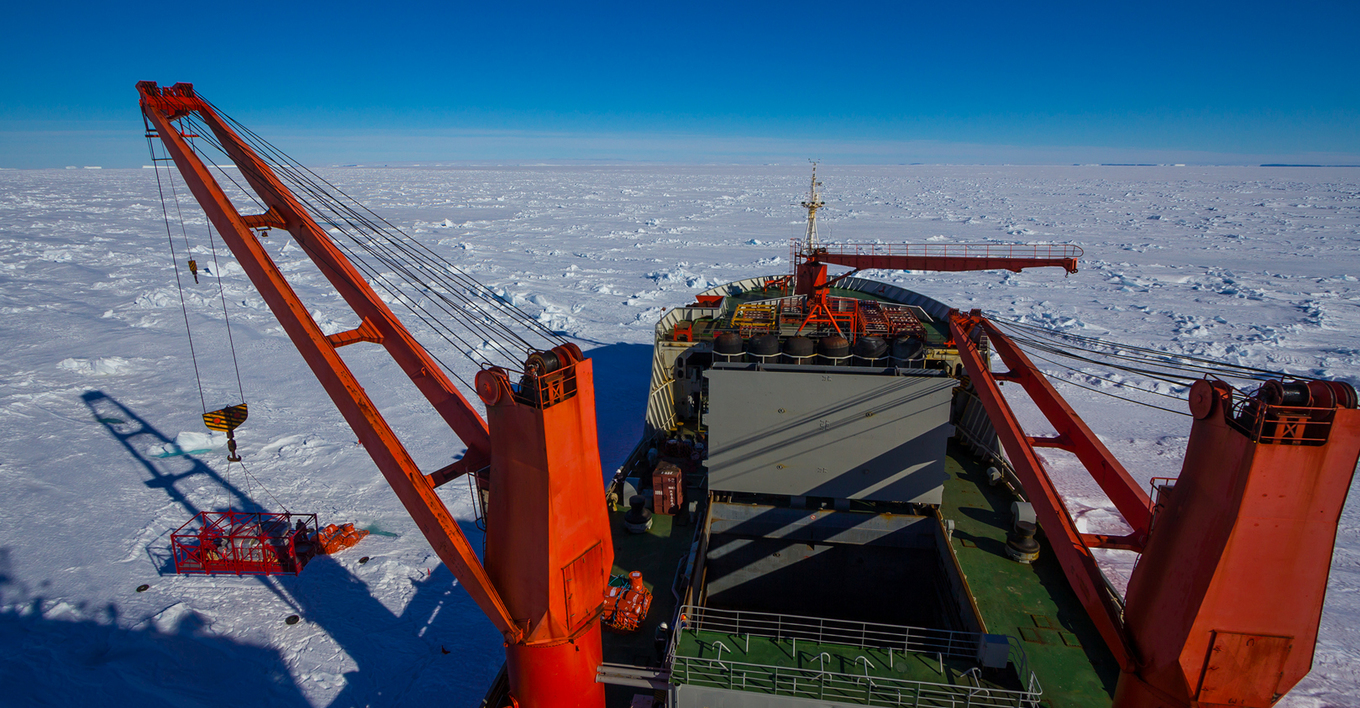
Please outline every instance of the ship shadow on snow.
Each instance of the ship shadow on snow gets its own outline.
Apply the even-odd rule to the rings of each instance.
[[[604,477],[608,479],[626,459],[641,437],[651,375],[653,353],[651,345],[641,344],[616,343],[598,346],[583,353],[592,361],[596,401],[597,434]]]
[[[458,703],[475,703],[502,664],[501,637],[444,565],[425,569],[425,577],[407,578],[413,590],[401,611],[393,611],[372,595],[363,574],[384,585],[393,582],[379,555],[363,566],[355,563],[363,551],[354,548],[337,556],[314,557],[299,576],[247,576],[303,620],[285,630],[302,640],[319,630],[337,644],[353,665],[336,656],[316,670],[343,676],[344,686],[328,704],[335,707],[369,704],[396,705],[424,699]],[[226,697],[262,696],[266,705],[308,705],[279,649],[240,643],[199,631],[204,621],[190,611],[175,631],[127,630],[99,622],[63,623],[0,612],[0,638],[36,622],[54,625],[54,636],[77,633],[69,660],[80,664],[83,656],[103,645],[129,645],[137,656],[210,656],[213,704]],[[91,391],[81,397],[96,419],[150,475],[145,486],[162,490],[190,516],[201,511],[176,485],[183,480],[201,476],[217,485],[232,508],[249,511],[266,511],[258,502],[191,453],[155,459],[141,452],[153,444],[170,445],[174,442],[137,414],[103,392]],[[147,546],[147,555],[160,575],[175,574],[167,536],[174,529],[168,526],[164,535]],[[132,679],[103,676],[98,680],[126,686],[129,698],[147,705],[147,697]],[[481,549],[483,534],[472,521],[459,521],[462,531],[474,548]],[[159,694],[175,697],[201,694],[192,681],[180,689],[173,684]],[[110,604],[107,612],[116,620],[118,609]],[[0,584],[10,575],[0,568]],[[283,614],[260,621],[282,621]]]

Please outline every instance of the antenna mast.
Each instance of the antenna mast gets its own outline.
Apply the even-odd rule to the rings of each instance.
[[[809,253],[818,249],[816,218],[818,209],[822,208],[824,204],[819,195],[818,188],[821,184],[816,177],[817,161],[811,161],[813,166],[809,197],[800,204],[808,210],[806,241],[806,248]]]

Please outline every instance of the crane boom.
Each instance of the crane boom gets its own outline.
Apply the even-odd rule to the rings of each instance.
[[[477,393],[487,406],[490,426],[451,382],[432,356],[416,341],[263,158],[187,83],[160,89],[153,81],[137,83],[150,136],[160,139],[204,211],[437,554],[505,638],[511,693],[522,706],[602,706],[603,686],[594,681],[601,658],[599,614],[613,554],[596,438],[592,368],[574,344],[530,355],[520,386],[512,385],[505,370],[488,368],[477,375]],[[339,347],[360,342],[380,343],[468,448],[460,462],[428,474],[422,472],[338,353]],[[251,229],[263,226],[286,229],[361,320],[356,329],[325,336]],[[241,215],[175,122],[192,114],[208,127],[268,210],[262,215]],[[486,474],[490,490],[485,567],[434,488],[463,473]]]
[[[214,130],[223,147],[229,146],[247,178],[278,213],[272,214],[309,254],[323,254],[330,266],[344,264],[348,269],[321,268],[333,282],[340,280],[348,303],[360,302],[370,314],[379,313],[389,332],[399,328],[405,337],[384,338],[387,351],[404,350],[401,360],[428,360],[431,375],[443,377],[442,372],[377,297],[294,199],[284,198],[274,190],[287,193],[269,168],[185,83],[159,90],[153,82],[141,82],[142,110],[176,164],[195,197],[308,364],[438,554],[501,632],[514,639],[519,632],[485,573],[475,553],[429,481],[419,469],[338,352],[338,347],[323,333],[247,223],[193,149],[170,121],[191,111],[203,117]],[[475,416],[485,437],[485,424],[465,400],[466,416]],[[444,384],[456,393],[445,377]]]

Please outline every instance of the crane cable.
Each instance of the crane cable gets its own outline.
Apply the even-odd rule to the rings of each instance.
[[[377,232],[398,234],[411,244],[413,248],[422,251],[437,264],[445,268],[458,279],[475,291],[491,296],[491,300],[516,315],[525,325],[538,331],[545,339],[554,340],[561,344],[566,344],[568,340],[549,329],[511,303],[506,303],[487,286],[469,275],[422,243],[406,234],[397,227],[313,171],[287,155],[250,129],[236,121],[209,103],[218,114],[238,130],[254,138],[258,142],[254,146],[276,156],[276,162],[289,165],[306,174],[301,176],[301,181],[310,182],[308,175],[338,193],[382,224],[386,229],[379,227],[365,216],[336,199],[336,203],[357,216]]]
[[[212,252],[214,273],[217,281],[229,346],[231,353],[233,366],[238,386],[238,392],[243,405],[247,402],[244,394],[237,355],[235,348],[222,279],[222,270],[219,265],[213,227],[210,220],[207,227]]]
[[[182,312],[184,319],[201,407],[206,425],[209,415],[206,405],[206,398],[193,340],[192,330],[188,316],[184,285],[180,273],[160,172],[160,162],[172,160],[167,153],[165,158],[158,158],[151,135],[153,130],[147,125],[147,142],[157,181],[158,193],[161,201]],[[216,241],[212,224],[209,219],[207,227],[213,261],[213,273],[216,277],[236,381],[243,411],[246,403],[237,355],[234,345],[220,264],[217,254]],[[251,480],[288,514],[288,509],[246,466],[244,462],[235,452],[233,436],[234,427],[227,431],[231,445],[227,465],[224,471],[222,488],[224,507],[230,508],[231,470],[233,462],[241,467],[246,490],[244,497],[249,500]],[[173,169],[167,168],[168,180],[187,252],[191,253],[184,220],[175,185]],[[196,283],[198,283],[196,262],[190,258],[189,263]]]
[[[256,138],[258,149],[273,156],[277,166],[293,176],[295,181],[327,199],[341,213],[346,214],[360,225],[393,244],[396,248],[441,271],[441,275],[481,295],[545,339],[566,344],[565,339],[548,329],[514,305],[506,302],[484,284],[472,277],[419,241],[412,238],[325,179],[291,158],[246,127],[227,116],[222,117],[244,133]],[[329,194],[326,187],[338,193],[367,215]],[[401,238],[393,239],[394,234]]]
[[[416,316],[438,333],[438,323],[429,312],[393,287],[384,275],[374,270],[366,260],[360,257],[341,241],[335,243],[344,250],[351,260],[367,277],[370,283],[374,283],[387,292],[393,301],[400,302]],[[205,159],[246,196],[252,200],[263,211],[267,211],[267,207],[259,201],[252,191],[244,187],[224,168],[211,159],[206,153],[198,153]],[[472,386],[437,355],[432,352],[431,355],[442,367],[466,386]],[[329,265],[319,262],[318,267],[329,269]],[[464,342],[469,347],[473,346]]]
[[[1010,328],[1018,341],[1025,341],[1033,345],[1062,352],[1070,352],[1073,345],[1090,354],[1157,367],[1196,374],[1191,376],[1160,372],[1164,375],[1186,381],[1192,381],[1205,374],[1229,378],[1264,381],[1293,375],[1276,371],[1226,362],[1188,354],[1178,354],[1101,339],[989,315],[992,320],[1004,328]],[[1062,341],[1062,345],[1047,343],[1035,337]],[[1136,373],[1153,373],[1146,370],[1129,368]],[[1071,358],[1083,358],[1075,355]]]
[[[402,274],[408,286],[419,289],[419,297],[430,299],[438,308],[499,350],[519,349],[526,353],[534,348],[501,322],[487,313],[485,303],[490,302],[504,310],[510,310],[514,319],[537,330],[537,334],[547,333],[558,342],[566,341],[465,273],[389,223],[385,229],[327,193],[325,189],[298,170],[307,170],[293,162],[282,164],[275,164],[280,176],[291,178],[298,190],[295,196],[309,207],[314,215],[348,237],[356,245],[381,263]],[[461,345],[469,351],[479,349],[445,325],[441,328],[433,314],[417,299],[399,292],[400,287],[390,285],[388,275],[379,271],[342,241],[333,241],[353,258],[356,264],[372,281],[386,290],[450,344]],[[457,302],[421,277],[417,271],[427,272],[462,302]],[[416,246],[418,250],[393,238],[394,232]],[[520,346],[508,345],[506,334],[513,336]],[[468,291],[481,296],[480,302],[459,291]],[[352,233],[356,230],[369,232],[368,239]],[[261,151],[274,153],[278,150],[262,146]],[[229,174],[223,172],[237,187],[241,188]],[[511,368],[517,367],[518,361],[509,360]],[[211,135],[209,131],[200,129],[200,135]]]
[[[421,265],[416,267],[431,271],[450,285],[456,284],[481,295],[484,299],[498,306],[545,339],[566,343],[565,339],[545,327],[512,304],[507,303],[489,288],[475,279],[419,241],[414,239],[311,170],[286,155],[249,129],[227,116],[222,117],[242,132],[257,139],[251,146],[273,158],[273,167],[293,181],[298,188],[319,198],[344,224],[332,221],[332,225],[353,238],[344,225],[367,231],[389,244],[382,247],[390,254],[401,252]],[[327,187],[343,196],[358,209],[331,195]],[[409,260],[401,259],[404,264],[410,264]]]
[[[1199,356],[1178,354],[1076,334],[988,314],[988,319],[1007,332],[1007,336],[1031,356],[1084,377],[1094,378],[1124,389],[1185,401],[1182,397],[1144,388],[1089,372],[1044,356],[1039,352],[1135,374],[1181,387],[1185,387],[1206,376],[1253,381],[1273,380],[1291,376],[1286,373],[1214,360]],[[1190,415],[1186,412],[1155,405],[1062,378],[1055,380],[1097,393],[1140,405],[1181,415]],[[1074,346],[1084,354],[1075,353]],[[1112,360],[1131,363],[1116,363]]]

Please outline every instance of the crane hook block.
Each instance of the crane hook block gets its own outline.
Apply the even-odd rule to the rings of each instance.
[[[231,432],[246,421],[248,416],[247,404],[242,403],[203,414],[203,419],[206,426],[211,430]]]
[[[198,271],[198,266],[195,259],[188,259],[188,265],[195,282],[195,284],[199,284]]]

